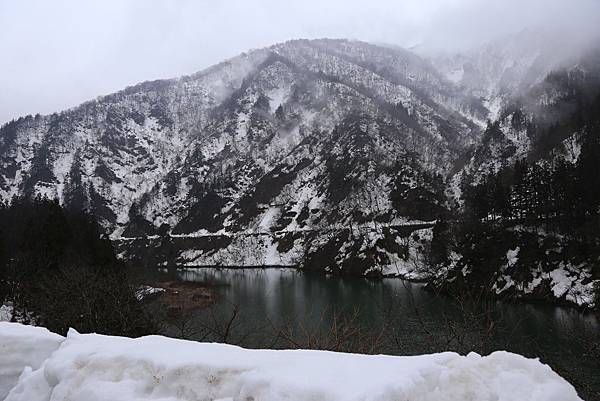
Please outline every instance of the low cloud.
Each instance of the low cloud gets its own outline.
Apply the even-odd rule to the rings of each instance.
[[[48,113],[76,105],[84,101],[144,80],[177,76],[194,72],[244,51],[295,38],[335,37],[393,44],[408,47],[418,44],[430,49],[452,51],[468,48],[503,35],[527,28],[560,30],[587,38],[598,34],[600,0],[431,0],[426,2],[419,0],[371,0],[367,2],[355,0],[305,0],[301,1],[251,0],[153,0],[114,0],[92,1],[68,0],[20,0],[0,2],[0,123],[25,114]]]

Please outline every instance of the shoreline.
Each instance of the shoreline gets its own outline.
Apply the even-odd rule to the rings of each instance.
[[[363,279],[371,281],[376,281],[394,279],[400,280],[416,284],[423,284],[423,290],[429,292],[438,294],[448,298],[448,291],[430,288],[430,281],[424,278],[411,278],[400,275],[369,275],[347,274],[339,274],[320,271],[303,269],[297,266],[283,265],[265,265],[243,266],[214,266],[209,265],[183,266],[172,265],[170,266],[157,266],[156,268],[144,267],[137,269],[163,269],[168,271],[212,269],[221,270],[290,270],[301,273],[342,278]],[[501,296],[489,290],[488,295],[494,299],[511,304],[523,304],[538,305],[554,307],[566,307],[587,314],[598,314],[597,308],[585,304],[581,305],[561,298],[554,297],[550,298],[509,296]]]

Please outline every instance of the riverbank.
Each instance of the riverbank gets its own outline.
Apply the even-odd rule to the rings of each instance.
[[[216,269],[240,271],[259,270],[292,270],[306,274],[310,274],[341,278],[358,278],[370,281],[386,280],[391,279],[401,280],[417,284],[423,284],[426,291],[448,297],[454,289],[446,286],[433,283],[433,277],[422,274],[370,274],[366,275],[360,274],[346,274],[302,269],[298,266],[265,265],[257,266],[212,266],[208,265],[196,266],[183,266],[169,265],[157,268],[164,272],[191,271],[199,269]],[[593,294],[584,298],[570,298],[566,296],[568,292],[563,283],[555,283],[554,285],[563,285],[564,290],[559,297],[554,295],[558,292],[552,291],[552,286],[540,285],[549,283],[540,280],[539,287],[537,291],[503,291],[490,290],[484,293],[491,299],[511,303],[518,303],[538,305],[546,305],[573,308],[586,313],[600,313],[596,307]],[[204,289],[214,295],[213,283],[204,283]],[[148,284],[161,288],[161,283],[155,282],[143,282],[144,285]],[[138,271],[143,270],[156,270],[149,267],[135,269]],[[463,288],[468,292],[473,289]]]

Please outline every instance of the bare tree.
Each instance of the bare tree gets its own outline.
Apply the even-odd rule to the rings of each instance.
[[[309,324],[310,316],[306,316],[301,319],[295,318],[281,325],[270,323],[275,335],[275,342],[287,348],[304,349],[312,349],[369,354],[379,353],[383,348],[386,332],[384,328],[374,330],[363,326],[360,322],[360,309],[354,309],[350,314],[334,310],[331,316],[326,316],[331,309],[325,307],[321,312],[317,324]]]

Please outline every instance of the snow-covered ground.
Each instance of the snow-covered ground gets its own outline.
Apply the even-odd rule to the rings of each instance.
[[[6,397],[10,390],[17,382],[22,373],[39,369],[48,358],[61,344],[65,339],[61,336],[50,332],[43,328],[22,325],[17,323],[0,322],[0,401]]]
[[[580,400],[572,386],[539,361],[504,352],[497,352],[485,357],[473,353],[466,356],[450,353],[407,357],[369,356],[318,351],[297,351],[249,350],[229,345],[198,343],[153,336],[135,339],[103,336],[94,334],[82,335],[72,330],[65,339],[44,329],[11,323],[0,323],[0,375],[0,400],[7,394],[5,401],[69,400],[73,401],[200,400],[374,400],[449,401],[453,400],[504,401],[561,401]]]
[[[136,294],[136,299],[141,300],[149,296],[150,296],[166,292],[167,291],[163,288],[158,288],[150,286],[145,285],[141,285],[137,290],[135,294]]]
[[[11,321],[13,313],[13,309],[12,306],[6,304],[2,304],[1,306],[0,304],[0,322],[7,321]]]

